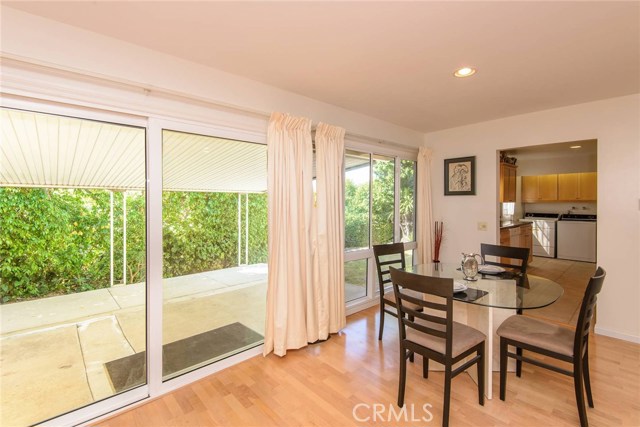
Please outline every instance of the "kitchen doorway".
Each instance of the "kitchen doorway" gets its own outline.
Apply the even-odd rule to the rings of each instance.
[[[548,278],[562,284],[565,294],[551,306],[527,312],[527,315],[566,325],[575,325],[584,292],[589,279],[596,269],[597,241],[596,237],[597,213],[597,139],[512,148],[500,151],[500,188],[499,195],[501,224],[518,224],[522,222],[532,222],[531,245],[533,257],[530,261],[528,270],[530,274]],[[590,235],[588,241],[582,242],[579,248],[573,248],[575,239],[563,230],[575,229],[577,225],[589,229]],[[540,216],[545,219],[544,226],[535,227]]]

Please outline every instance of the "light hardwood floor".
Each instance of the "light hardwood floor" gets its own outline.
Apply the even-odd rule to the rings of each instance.
[[[409,364],[405,402],[409,409],[407,418],[390,418],[389,407],[396,408],[398,372],[397,320],[387,316],[383,341],[377,341],[378,308],[372,308],[348,317],[347,328],[324,343],[289,352],[283,359],[272,355],[265,358],[258,356],[129,411],[97,424],[103,427],[138,426],[410,426],[441,425],[443,386],[443,372],[431,372],[428,379],[423,379],[421,373],[421,359],[416,357],[416,364]],[[453,380],[450,425],[455,426],[579,426],[572,378],[524,364],[522,379],[509,374],[506,403],[496,399],[486,402],[484,407],[478,405],[476,384],[464,373]],[[595,408],[587,410],[591,426],[640,426],[640,346],[600,335],[591,338],[591,374]],[[423,404],[431,404],[432,421],[412,421],[410,409],[414,404],[416,418],[429,417],[423,409]],[[378,419],[374,421],[372,409],[376,404],[383,408]],[[494,372],[494,396],[498,396],[498,375]]]
[[[590,277],[595,273],[597,265],[593,263],[538,257],[534,257],[527,270],[529,274],[545,277],[558,283],[564,288],[564,294],[555,302],[549,306],[539,309],[525,311],[525,315],[561,324],[575,327],[583,296]],[[604,288],[608,283],[605,278]]]

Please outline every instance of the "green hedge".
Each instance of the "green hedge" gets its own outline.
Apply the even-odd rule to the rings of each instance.
[[[29,188],[0,188],[0,300],[4,302],[78,292],[108,287],[110,279],[110,198],[109,191]],[[163,197],[163,220],[164,278],[237,266],[238,225],[237,221],[238,195],[234,193],[194,193],[164,192]],[[143,192],[127,192],[127,283],[145,281],[146,256],[145,197]],[[250,194],[249,199],[249,225],[250,263],[267,262],[266,194]],[[114,192],[114,274],[116,283],[122,283],[122,220],[122,193]]]

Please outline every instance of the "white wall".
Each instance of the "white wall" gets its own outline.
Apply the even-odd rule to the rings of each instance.
[[[432,191],[435,219],[445,221],[445,239],[442,250],[442,260],[457,261],[461,251],[478,251],[481,242],[498,242],[498,150],[556,142],[598,139],[597,167],[598,173],[598,262],[608,273],[599,301],[597,332],[633,341],[640,342],[640,116],[640,95],[632,95],[517,116],[426,134],[425,143],[434,150]],[[443,159],[476,155],[477,173],[477,196],[443,196]],[[477,231],[477,221],[486,221],[489,225],[488,231]]]
[[[74,71],[82,75],[103,78],[117,82],[146,88],[153,92],[157,90],[163,92],[164,102],[172,102],[171,95],[178,95],[233,108],[265,116],[275,110],[310,118],[316,123],[321,121],[346,128],[349,133],[416,147],[422,144],[424,134],[409,129],[254,81],[88,31],[19,11],[2,5],[1,15],[1,47],[2,57],[50,66],[58,70]],[[116,103],[109,105],[110,94],[98,96],[93,95],[97,103],[105,103],[107,107],[117,107]]]

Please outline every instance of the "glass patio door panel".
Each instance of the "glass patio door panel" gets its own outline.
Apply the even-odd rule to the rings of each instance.
[[[169,130],[162,133],[163,145],[163,321],[162,333],[163,351],[162,376],[165,381],[263,343],[266,302],[267,251],[266,145]]]
[[[371,206],[370,201],[370,195],[371,191],[370,187],[371,177],[370,154],[347,150],[345,156],[345,190],[344,194],[345,202],[345,247],[346,251],[365,249],[369,248],[370,236],[370,221],[369,221]]]
[[[373,298],[380,294],[372,248],[373,245],[400,242],[405,243],[405,255],[407,264],[412,264],[415,247],[415,229],[416,161],[368,152],[345,150],[345,299],[348,304],[360,299]]]
[[[371,227],[372,241],[372,245],[394,243],[395,207],[395,159],[383,156],[373,155],[372,163],[373,167],[372,202]]]
[[[415,224],[416,212],[415,208],[416,192],[416,162],[412,160],[401,160],[400,185],[400,196],[399,215],[400,237],[399,241],[404,242],[415,242]]]
[[[28,425],[42,422],[146,384],[145,354],[146,346],[146,206],[145,128],[4,108],[1,112],[2,139],[0,143],[0,345],[0,425]]]

